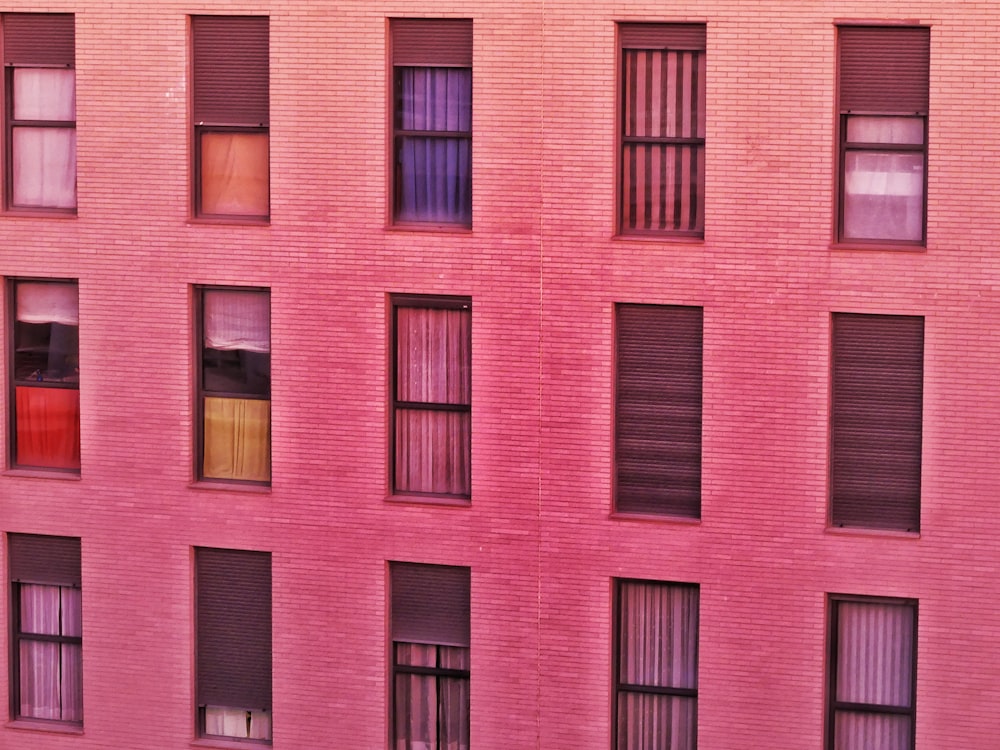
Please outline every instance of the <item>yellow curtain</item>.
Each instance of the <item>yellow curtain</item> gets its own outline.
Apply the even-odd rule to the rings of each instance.
[[[209,132],[201,135],[201,175],[202,183],[201,210],[204,215],[268,216],[269,211],[269,192],[268,135],[264,133],[218,133]]]
[[[204,446],[203,477],[208,478],[231,479],[270,482],[270,404],[269,400],[206,397],[204,407]]]

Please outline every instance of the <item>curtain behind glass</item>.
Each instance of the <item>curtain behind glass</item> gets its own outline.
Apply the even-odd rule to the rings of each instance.
[[[468,677],[454,677],[430,674],[412,674],[397,672],[395,677],[394,718],[395,750],[468,750],[470,741],[470,681]],[[469,670],[469,648],[403,643],[396,643],[396,664],[401,665],[460,670]]]
[[[78,644],[30,640],[30,636],[21,638],[19,670],[19,715],[24,717],[72,721],[82,721],[82,647]],[[57,586],[22,584],[20,588],[21,632],[27,634],[78,637],[82,636],[81,590]]]
[[[76,134],[74,128],[16,126],[12,127],[12,205],[20,207],[76,208]],[[13,72],[13,120],[29,121],[75,122],[75,72],[71,69],[43,68],[15,68]]]
[[[417,68],[403,67],[398,69],[400,92],[398,127],[405,131],[433,131],[442,135],[402,135],[399,145],[398,199],[397,219],[403,221],[429,221],[467,225],[471,223],[471,109],[472,86],[471,70],[464,68]]]
[[[225,215],[266,217],[269,213],[269,139],[267,133],[203,132],[201,136],[201,200],[200,213],[208,215]]]
[[[49,468],[80,469],[80,397],[77,388],[56,388],[19,386],[15,388],[16,440],[16,452],[15,463],[19,465]]]
[[[270,400],[205,397],[204,402],[204,448],[203,477],[209,478],[229,479],[266,482],[270,480]]]

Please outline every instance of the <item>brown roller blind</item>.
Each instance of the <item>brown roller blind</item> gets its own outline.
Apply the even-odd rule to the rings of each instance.
[[[616,324],[616,428],[615,433],[616,511],[699,517],[700,511],[702,385],[702,344],[703,310],[697,307],[622,304],[618,306]]]
[[[200,548],[196,550],[197,694],[198,704],[251,709],[270,709],[272,700],[271,683],[271,557],[269,553],[235,550]]]
[[[470,572],[469,568],[407,563],[392,563],[390,571],[391,583],[391,628],[393,641],[468,647],[470,643]]]
[[[77,538],[21,534],[9,534],[8,539],[11,580],[20,583],[35,583],[81,587],[81,540]]]
[[[195,123],[251,126],[269,124],[269,33],[268,18],[263,16],[193,16],[192,21],[193,47],[193,102]]]
[[[74,66],[75,40],[74,18],[73,14],[52,14],[12,13],[2,15],[3,30],[4,58],[5,64],[23,65],[55,65]]]
[[[923,358],[924,320],[918,317],[838,313],[833,315],[832,356],[832,427],[831,480],[832,521],[835,525],[917,531],[919,527],[921,466]]]
[[[930,30],[925,27],[890,27],[844,26],[839,28],[839,50],[840,112],[863,112],[897,114],[927,114],[929,107],[929,80]]]
[[[619,38],[620,46],[625,49],[706,50],[706,26],[702,24],[668,24],[622,23],[619,26]]]
[[[472,67],[472,21],[464,19],[392,19],[391,24],[393,64],[405,66],[439,66]]]

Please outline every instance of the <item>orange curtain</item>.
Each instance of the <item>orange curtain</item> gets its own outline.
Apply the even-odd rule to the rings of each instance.
[[[267,216],[269,212],[269,190],[268,135],[264,133],[220,133],[208,132],[201,135],[201,213],[212,215]]]
[[[270,481],[270,404],[269,400],[206,397],[204,404],[204,449],[203,474],[205,478],[231,479],[263,482]]]
[[[80,469],[80,414],[79,393],[78,389],[16,386],[16,454],[15,463],[20,466],[75,469]]]

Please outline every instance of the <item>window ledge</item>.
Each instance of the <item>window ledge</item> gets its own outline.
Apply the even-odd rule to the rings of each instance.
[[[704,245],[705,240],[703,235],[698,235],[676,234],[665,232],[663,233],[619,233],[612,235],[612,240],[618,242],[632,242],[664,244],[695,245]]]
[[[79,471],[62,470],[58,469],[32,468],[25,468],[13,467],[2,472],[3,476],[49,479],[77,481],[81,481],[81,475]]]
[[[190,742],[191,747],[204,748],[222,748],[230,750],[246,750],[253,747],[268,747],[272,745],[272,740],[262,740],[215,737],[199,737]]]
[[[5,728],[17,730],[37,731],[51,733],[56,733],[76,735],[84,735],[84,730],[82,725],[65,722],[42,720],[36,720],[25,718],[19,718],[11,720],[5,724]]]
[[[440,233],[462,235],[471,235],[473,231],[471,226],[452,224],[441,224],[430,222],[426,223],[418,222],[402,222],[390,224],[385,229],[390,232],[419,232]]]
[[[471,506],[471,499],[445,496],[420,495],[400,494],[394,494],[387,497],[386,501],[393,504],[407,505],[434,506],[466,508]]]
[[[40,218],[49,219],[75,219],[79,216],[76,210],[47,209],[13,208],[9,208],[2,212],[4,216],[12,218],[21,218],[36,219]]]
[[[922,244],[905,244],[886,242],[869,242],[848,241],[844,242],[832,242],[829,248],[834,251],[905,252],[921,254],[927,252],[927,246]]]
[[[665,514],[639,513],[634,513],[619,511],[613,511],[609,516],[610,520],[621,521],[632,521],[676,524],[686,526],[700,526],[702,522],[702,518]]]
[[[873,538],[885,538],[908,539],[914,540],[922,538],[920,532],[905,531],[901,530],[854,527],[827,526],[824,532],[836,536],[852,536]]]
[[[246,217],[242,218],[232,217],[190,217],[187,221],[188,225],[203,226],[228,226],[269,227],[271,223],[269,218],[262,218]]]
[[[213,491],[217,490],[235,492],[242,492],[252,494],[260,494],[265,495],[270,494],[272,488],[270,484],[253,484],[237,482],[231,482],[223,480],[201,479],[193,482],[189,483],[188,487],[193,490],[206,491],[204,490]]]

